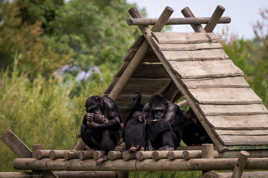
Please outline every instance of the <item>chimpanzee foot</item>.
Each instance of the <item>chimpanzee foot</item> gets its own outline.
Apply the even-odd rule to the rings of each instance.
[[[104,155],[102,156],[96,160],[96,165],[100,166],[101,165],[107,160],[108,160],[108,159],[107,155]]]
[[[136,152],[138,150],[136,146],[131,146],[129,150],[131,152]]]

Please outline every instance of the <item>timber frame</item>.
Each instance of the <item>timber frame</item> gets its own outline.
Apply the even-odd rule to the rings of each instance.
[[[142,151],[135,153],[112,151],[108,153],[108,160],[101,165],[96,165],[95,159],[99,158],[104,153],[101,151],[88,150],[80,139],[73,150],[48,150],[39,145],[34,145],[31,151],[10,129],[1,137],[4,143],[20,157],[14,160],[14,168],[22,170],[32,170],[32,172],[18,173],[0,173],[0,178],[8,176],[17,177],[33,177],[37,175],[44,177],[96,177],[123,178],[128,177],[128,171],[165,171],[188,170],[203,170],[204,177],[212,177],[219,174],[210,170],[233,170],[232,177],[241,177],[244,169],[268,169],[268,111],[262,104],[261,100],[249,87],[243,76],[243,72],[235,66],[225,53],[222,46],[220,37],[212,32],[218,23],[230,23],[230,17],[221,17],[225,9],[218,5],[211,17],[196,18],[188,6],[181,11],[185,18],[177,18],[169,19],[174,9],[166,7],[158,19],[143,18],[136,8],[132,8],[128,11],[131,17],[126,21],[130,25],[137,25],[142,33],[130,48],[119,71],[115,74],[114,79],[104,94],[115,100],[124,119],[131,107],[130,102],[137,91],[143,95],[143,104],[154,94],[160,94],[173,102],[181,98],[185,99],[177,104],[180,106],[189,105],[195,113],[212,140],[214,144],[206,144],[196,147],[181,147],[173,151]],[[195,33],[184,33],[160,32],[165,25],[181,25],[190,24]],[[262,172],[261,175],[268,177],[268,172]],[[206,24],[204,29],[201,24]],[[222,95],[217,94],[222,91]],[[253,120],[257,117],[258,121]]]

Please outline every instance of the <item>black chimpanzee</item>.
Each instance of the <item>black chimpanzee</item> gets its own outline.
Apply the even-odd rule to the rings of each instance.
[[[149,102],[145,104],[143,111],[146,122],[146,130],[148,137],[148,149],[173,150],[178,146],[182,136],[183,126],[183,121],[182,112],[178,106],[169,101],[163,97],[159,95],[155,95],[150,98]]]
[[[134,151],[143,150],[145,149],[146,142],[145,127],[145,121],[143,117],[143,111],[142,113],[143,107],[143,106],[141,103],[141,96],[139,93],[134,99],[134,105],[131,110],[126,120],[125,126],[123,134],[123,138],[125,142],[126,146],[126,150]]]
[[[206,143],[212,143],[212,141],[203,127],[192,110],[193,109],[189,109],[186,113],[185,115],[184,128],[183,135],[182,139],[185,144],[189,146],[200,145]]]
[[[81,129],[81,137],[84,142],[91,148],[97,150],[101,150],[105,151],[104,156],[97,161],[98,164],[101,163],[107,159],[107,154],[109,150],[114,150],[115,146],[119,144],[120,138],[120,127],[121,119],[116,105],[112,99],[106,96],[102,97],[98,96],[92,96],[87,99],[85,105],[86,109],[86,113],[83,118]]]

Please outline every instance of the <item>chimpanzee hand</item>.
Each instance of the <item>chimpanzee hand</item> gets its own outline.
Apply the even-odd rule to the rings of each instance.
[[[105,119],[104,115],[98,114],[94,114],[94,120],[93,118],[94,122],[101,124],[104,123]]]
[[[146,120],[146,124],[149,125],[153,125],[159,122],[159,120],[154,119],[152,120]]]
[[[94,118],[94,113],[86,113],[86,118],[88,122],[92,122]]]

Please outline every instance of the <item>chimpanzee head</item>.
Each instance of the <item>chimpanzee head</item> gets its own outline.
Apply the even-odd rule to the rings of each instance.
[[[89,96],[85,104],[86,110],[86,112],[91,113],[93,113],[98,114],[103,113],[104,109],[104,102],[102,98],[103,97],[97,96],[91,96],[90,98]]]
[[[185,113],[185,118],[190,120],[191,119],[192,120],[194,124],[197,124],[195,125],[199,124],[199,122],[195,114],[191,108]]]
[[[136,119],[138,123],[139,122],[144,122],[143,113],[144,112],[138,111],[137,111],[133,113],[132,118],[132,119]]]
[[[156,119],[163,119],[165,116],[167,109],[167,100],[163,97],[159,95],[156,95],[152,96],[152,97],[150,101],[152,110],[153,118]]]

